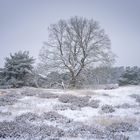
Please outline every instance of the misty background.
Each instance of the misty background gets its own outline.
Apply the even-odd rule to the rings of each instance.
[[[139,29],[140,21],[140,15],[139,17],[140,9],[140,0],[116,0],[118,1],[112,0],[19,0],[0,0],[0,67],[3,67],[4,63],[4,58],[10,54],[8,53],[13,53],[22,50],[26,50],[30,51],[30,55],[31,55],[38,59],[39,51],[43,45],[43,41],[47,41],[48,37],[48,33],[47,29],[50,24],[55,23],[60,19],[68,19],[73,16],[81,16],[99,21],[100,25],[106,32],[108,34],[112,44],[112,51],[117,55],[117,59],[116,66],[136,66],[134,65],[140,66],[140,54],[139,56],[140,48],[140,27]]]

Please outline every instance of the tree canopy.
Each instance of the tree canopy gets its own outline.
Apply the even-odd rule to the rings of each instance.
[[[74,87],[76,86],[77,80],[82,72],[84,70],[91,67],[94,67],[101,64],[107,65],[108,64],[112,64],[113,61],[114,63],[114,56],[110,49],[111,44],[107,34],[105,32],[100,26],[97,22],[92,19],[88,19],[80,17],[73,17],[68,20],[60,20],[58,23],[50,25],[49,30],[49,37],[48,41],[44,43],[45,47],[42,48],[40,52],[40,58],[42,65],[44,65],[47,70],[50,71],[56,70],[60,72],[62,71],[66,71],[70,72],[71,76],[70,85]]]

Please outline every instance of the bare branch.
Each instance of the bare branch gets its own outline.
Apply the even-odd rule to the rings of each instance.
[[[112,53],[110,49],[110,41],[108,37],[105,33],[103,29],[101,29],[98,23],[99,22],[97,22],[93,20],[89,20],[85,18],[74,17],[70,19],[66,21],[67,20],[61,20],[56,24],[51,25],[49,29],[49,40],[46,44],[45,42],[46,48],[47,49],[43,51],[41,55],[40,55],[43,60],[42,61],[47,63],[51,69],[55,67],[59,72],[64,69],[70,72],[72,80],[76,80],[82,71],[82,70],[92,66],[93,68],[98,62],[99,64],[103,63],[107,63],[112,61],[113,59]]]

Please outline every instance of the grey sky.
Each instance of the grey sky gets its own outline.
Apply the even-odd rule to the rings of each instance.
[[[106,32],[109,36],[111,40],[112,44],[112,49],[114,53],[118,56],[116,65],[120,66],[121,65],[127,66],[129,65],[131,66],[136,65],[140,66],[140,0],[0,0],[0,67],[2,67],[4,63],[4,58],[9,55],[10,52],[15,52],[19,50],[29,50],[31,55],[38,59],[38,54],[43,44],[42,41],[47,41],[47,37],[48,33],[47,28],[51,23],[55,23],[60,19],[67,19],[73,16],[81,16],[89,18],[93,18],[95,20],[99,21],[101,27],[105,29]]]

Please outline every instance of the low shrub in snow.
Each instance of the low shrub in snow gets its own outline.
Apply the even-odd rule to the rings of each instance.
[[[140,95],[136,94],[131,94],[130,97],[135,98],[140,98]]]
[[[38,91],[36,90],[26,89],[22,91],[21,94],[21,95],[28,96],[34,96],[38,95]]]
[[[0,89],[7,89],[12,88],[12,85],[0,85]]]
[[[82,137],[83,138],[87,137],[91,137],[94,138],[92,137],[96,138],[99,137],[97,138],[101,138],[105,137],[105,133],[102,131],[96,128],[86,125],[82,123],[79,123],[79,125],[75,125],[73,129],[70,129],[65,132],[65,135],[68,137]]]
[[[60,97],[56,94],[50,93],[41,93],[37,95],[39,96],[37,97],[44,98],[49,98],[47,99],[52,98],[56,98]]]
[[[0,115],[3,116],[9,116],[13,114],[10,112],[4,112],[0,111]]]
[[[100,101],[98,100],[91,100],[88,105],[89,106],[93,108],[98,108],[99,106]]]
[[[98,139],[102,140],[100,139],[109,140],[128,140],[129,138],[130,137],[120,134],[118,134],[106,131],[106,130],[99,129],[92,126],[86,125],[82,123],[76,123],[75,121],[74,128],[71,128],[66,131],[65,132],[65,136],[68,137],[72,138],[73,137],[77,138],[80,137],[86,139]]]
[[[84,124],[82,123],[77,123],[75,126],[74,125],[72,130],[71,128],[65,131],[57,127],[55,127],[47,125],[42,125],[40,126],[34,125],[27,123],[18,123],[14,121],[9,122],[3,121],[5,122],[0,122],[0,139],[16,139],[20,140],[27,139],[33,140],[44,139],[53,140],[57,140],[60,138],[67,138],[65,137],[72,138],[77,138],[79,137],[88,139],[89,138],[101,139],[118,140],[128,140],[128,137],[125,136],[121,134],[117,134],[113,132],[125,132],[128,130],[131,131],[135,131],[136,129],[129,126],[125,127],[126,128],[122,130],[122,127],[121,129],[119,128],[118,130],[118,126],[114,128],[114,126],[111,130],[111,127],[110,125],[107,129],[110,133],[108,133],[104,131],[98,129]],[[119,126],[120,128],[120,125]],[[113,131],[112,130],[113,129]]]
[[[116,108],[124,108],[122,109],[133,108],[137,106],[135,105],[131,105],[127,103],[125,103],[121,105],[117,105]]]
[[[40,126],[32,125],[28,123],[19,123],[12,121],[13,122],[9,122],[3,121],[5,122],[0,122],[0,139],[4,138],[17,139],[26,139],[35,140],[37,138],[44,139],[42,138],[57,137],[62,137],[64,135],[64,131],[56,127],[45,125]]]
[[[34,113],[29,112],[27,113],[26,113],[16,117],[15,120],[15,121],[19,123],[22,122],[31,122],[36,121],[40,119],[41,119],[38,115]]]
[[[20,97],[21,99],[21,96],[17,94],[16,94],[12,93],[14,94],[10,94],[2,95],[0,97],[0,106],[11,105],[12,105],[16,102],[17,102]]]
[[[129,96],[136,99],[136,102],[140,103],[140,95],[136,94],[132,94]]]
[[[133,114],[137,115],[140,115],[140,112],[136,112]]]
[[[26,136],[31,137],[31,136],[35,136],[39,131],[38,127],[36,126],[25,123],[19,124],[17,122],[11,121],[13,122],[9,122],[3,121],[5,122],[0,122],[0,138],[12,138],[10,139],[17,138],[17,139],[21,138],[25,139]]]
[[[0,138],[13,137],[11,136],[17,137],[16,133],[15,135],[14,132],[17,125],[15,122],[7,122],[3,121],[5,122],[0,122]]]
[[[115,110],[112,105],[103,105],[101,108],[101,110],[105,113],[110,113],[115,112]]]
[[[138,128],[131,124],[126,122],[121,122],[119,123],[114,123],[106,127],[106,130],[110,132],[123,132],[136,131],[138,130]]]
[[[136,102],[140,103],[140,98],[138,98],[137,97]]]
[[[106,87],[103,89],[107,90],[116,89],[120,86],[117,84],[109,84],[104,86]]]
[[[73,96],[75,95],[64,94],[66,95],[62,95],[59,97],[59,101],[63,102],[64,103],[70,103],[76,106],[81,107],[88,106],[88,101],[89,103],[90,96],[81,97]]]
[[[43,137],[41,138],[52,137],[60,137],[64,136],[65,132],[61,129],[56,127],[46,125],[42,125],[41,127],[40,125],[40,130],[39,135]]]
[[[108,136],[107,134],[107,139],[110,140],[129,140],[129,137],[122,134],[111,133],[110,132]]]
[[[51,121],[54,121],[60,123],[69,123],[73,120],[71,120],[64,116],[54,111],[50,111],[46,113],[43,113],[43,117],[42,115],[43,119]]]
[[[47,92],[40,91],[36,89],[32,89],[28,88],[30,89],[27,88],[25,89],[21,92],[22,95],[27,96],[36,96],[42,98],[49,98],[47,99],[52,98],[58,98],[59,96],[59,95]]]
[[[112,97],[108,94],[104,93],[102,95],[106,97]]]
[[[63,94],[65,95],[61,95],[59,98],[59,101],[65,103],[70,103],[74,102],[79,98],[76,96],[68,94]]]
[[[78,106],[79,107],[83,107],[88,106],[88,104],[90,97],[88,96],[84,96],[86,97],[78,97],[77,102],[76,99],[73,103],[72,101],[72,104]]]

